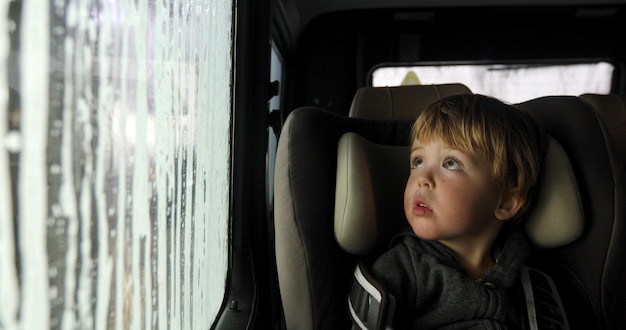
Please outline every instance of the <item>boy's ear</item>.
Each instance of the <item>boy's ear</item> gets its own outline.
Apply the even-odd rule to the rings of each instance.
[[[512,218],[519,212],[523,205],[525,200],[520,191],[517,187],[512,187],[505,190],[502,194],[500,202],[495,212],[496,219],[501,220],[507,220]]]

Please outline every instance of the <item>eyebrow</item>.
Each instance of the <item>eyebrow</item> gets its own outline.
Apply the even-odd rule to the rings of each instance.
[[[442,148],[448,149],[448,151],[457,152],[471,159],[473,159],[477,156],[476,152],[473,152],[462,148],[454,147],[451,146],[447,144]],[[420,144],[416,146],[412,144],[410,152],[410,154],[412,154],[416,151],[418,151],[425,148],[423,143],[420,143]]]

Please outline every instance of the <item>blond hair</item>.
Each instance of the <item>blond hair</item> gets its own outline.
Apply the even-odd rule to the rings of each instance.
[[[491,166],[491,172],[495,183],[502,189],[508,187],[518,187],[527,207],[530,192],[536,185],[539,178],[541,165],[543,133],[528,113],[514,106],[503,102],[495,98],[477,94],[465,94],[446,97],[431,104],[416,120],[412,130],[411,141],[418,139],[423,142],[427,142],[435,138],[439,138],[452,147],[474,152],[481,152]]]

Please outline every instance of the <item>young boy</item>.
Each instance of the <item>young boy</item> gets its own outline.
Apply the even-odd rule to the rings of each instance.
[[[393,323],[395,329],[468,329],[499,329],[520,326],[521,314],[514,305],[510,290],[517,280],[518,268],[525,262],[530,249],[518,225],[531,200],[540,171],[542,132],[528,114],[517,108],[490,97],[469,94],[446,97],[432,104],[419,116],[414,125],[411,138],[410,173],[406,186],[404,198],[405,214],[411,229],[395,237],[391,249],[381,256],[372,267],[372,274],[397,299]]]

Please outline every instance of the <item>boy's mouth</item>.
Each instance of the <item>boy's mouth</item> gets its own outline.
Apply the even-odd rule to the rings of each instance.
[[[419,202],[421,203],[416,203],[415,206],[417,208],[422,208],[429,209],[429,206],[427,204],[423,203]]]
[[[429,205],[422,201],[415,201],[413,205],[413,214],[418,216],[422,216],[432,214],[432,210],[429,206]]]

